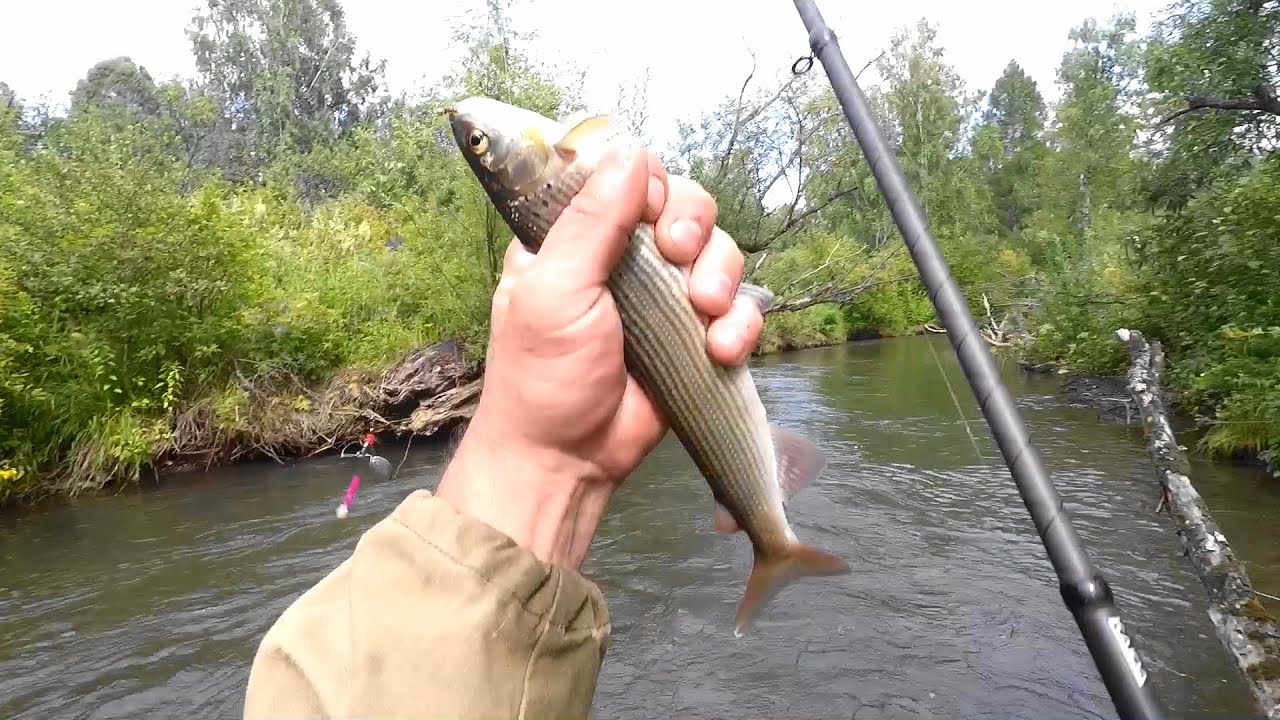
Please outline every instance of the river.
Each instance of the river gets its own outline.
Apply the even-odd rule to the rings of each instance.
[[[758,386],[774,421],[811,437],[828,452],[822,483],[797,495],[790,514],[799,536],[850,559],[852,575],[799,582],[774,599],[747,638],[734,639],[731,622],[750,564],[748,542],[712,533],[710,495],[677,444],[666,440],[616,498],[585,568],[608,598],[615,629],[595,700],[601,718],[1112,718],[1114,712],[1059,592],[1045,554],[944,338],[923,336],[793,353],[754,361]],[[444,444],[420,442],[384,451],[400,467],[394,481],[365,482],[350,518],[338,521],[332,514],[356,461],[330,457],[286,466],[262,463],[178,476],[160,484],[0,519],[0,716],[14,720],[239,717],[250,659],[263,633],[284,607],[349,554],[359,536],[414,488],[433,487],[441,472]],[[1168,517],[1153,513],[1159,496],[1138,430],[1104,422],[1092,409],[1067,405],[1051,378],[1025,374],[1008,361],[1003,372],[1085,543],[1110,582],[1168,717],[1254,717],[1245,687],[1211,629],[1202,588],[1180,551]],[[1280,490],[1252,468],[1196,462],[1196,481],[1261,590],[1280,595],[1280,559],[1272,531],[1280,510]]]

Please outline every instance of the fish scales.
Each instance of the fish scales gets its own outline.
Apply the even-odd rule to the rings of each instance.
[[[705,328],[689,303],[678,301],[688,293],[682,273],[662,258],[653,239],[651,225],[638,228],[608,283],[622,319],[630,369],[663,409],[674,431],[706,479],[724,480],[711,488],[726,507],[743,507],[758,513],[775,498],[755,492],[774,463],[771,443],[763,442],[742,419],[750,415],[738,377],[747,374],[746,366],[722,367],[707,358]],[[780,529],[761,522],[740,523],[756,545],[772,545],[781,541]]]
[[[689,300],[684,272],[661,256],[651,224],[638,224],[607,282],[622,322],[626,367],[666,415],[671,428],[707,482],[716,501],[716,528],[723,532],[737,525],[753,542],[754,564],[734,623],[736,635],[771,596],[799,577],[848,573],[846,561],[798,540],[786,519],[785,496],[814,481],[822,466],[821,451],[799,436],[770,425],[746,364],[728,367],[713,362],[706,353],[706,327]],[[596,116],[571,127],[529,111],[486,98],[471,98],[445,110],[456,142],[493,204],[526,248],[536,253],[559,216],[585,184],[607,143],[620,139],[606,119]],[[738,292],[764,307],[773,300],[770,292],[744,283]]]

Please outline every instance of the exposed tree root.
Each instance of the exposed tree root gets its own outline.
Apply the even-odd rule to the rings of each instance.
[[[225,396],[191,405],[175,417],[169,436],[157,449],[156,467],[168,469],[185,469],[231,463],[244,459],[268,457],[279,461],[318,454],[359,439],[365,432],[430,435],[472,415],[481,383],[480,366],[468,363],[456,342],[446,341],[416,351],[379,376],[353,371],[339,374],[321,389],[311,389],[291,374],[279,372],[239,379]]]

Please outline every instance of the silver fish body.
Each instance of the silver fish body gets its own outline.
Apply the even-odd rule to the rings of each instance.
[[[784,497],[815,480],[823,465],[822,453],[803,437],[770,425],[747,365],[726,367],[711,361],[706,350],[706,326],[690,302],[684,273],[660,254],[651,225],[642,223],[634,230],[627,248],[606,282],[622,320],[626,366],[668,418],[671,427],[709,485],[717,504],[717,529],[733,526],[719,514],[727,512],[752,541],[755,563],[734,624],[738,634],[771,596],[797,577],[848,573],[846,561],[800,542],[789,525],[784,508]],[[585,183],[608,144],[619,139],[600,118],[590,118],[571,128],[527,110],[484,98],[470,98],[446,110],[457,144],[500,214],[527,249],[536,252],[560,214]],[[738,291],[766,309],[773,296],[766,290],[745,284]]]

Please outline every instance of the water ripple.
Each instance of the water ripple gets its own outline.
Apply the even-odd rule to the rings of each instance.
[[[719,537],[711,528],[711,495],[678,445],[667,439],[616,497],[585,569],[608,597],[615,632],[597,692],[596,714],[613,718],[1104,718],[1114,713],[1069,613],[1063,608],[1044,550],[944,342],[937,346],[940,366],[919,338],[792,354],[759,362],[753,370],[773,422],[811,437],[829,456],[820,484],[794,497],[788,512],[800,537],[845,556],[855,570],[848,576],[800,581],[774,599],[745,638],[732,637],[732,619],[753,559],[745,537]],[[366,482],[348,521],[332,517],[353,467],[334,457],[290,466],[251,465],[175,479],[162,488],[90,500],[0,525],[0,717],[16,719],[238,718],[249,664],[260,638],[280,611],[350,553],[359,535],[415,488],[435,485],[443,457],[440,445],[417,444],[395,483]],[[1250,717],[1247,695],[1207,623],[1203,594],[1165,519],[1152,513],[1157,497],[1140,439],[1058,399],[1048,380],[1005,375],[1077,529],[1113,586],[1162,701],[1174,717],[1212,712]],[[1268,538],[1275,519],[1246,503],[1236,521]],[[944,371],[962,402],[953,402],[942,378]]]

